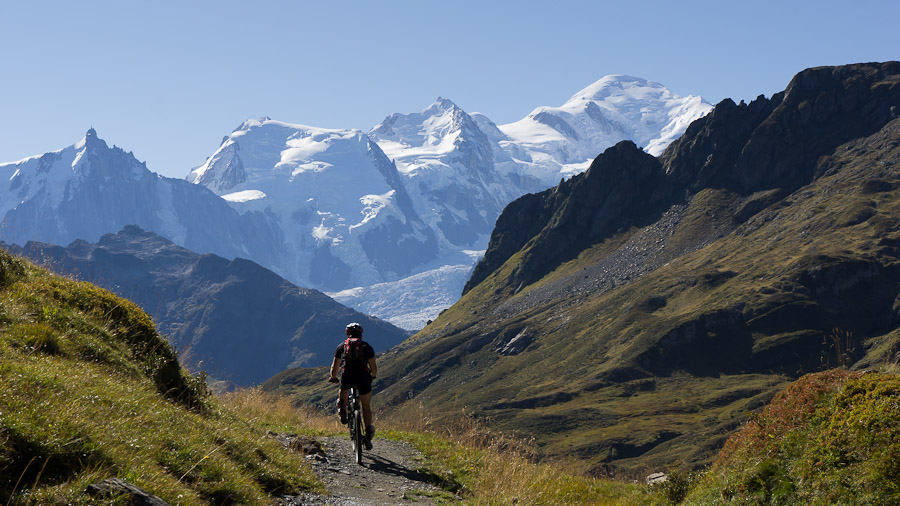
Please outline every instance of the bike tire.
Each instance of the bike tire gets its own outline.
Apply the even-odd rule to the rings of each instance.
[[[356,446],[356,442],[355,435],[356,431],[355,424],[356,426],[355,417],[352,411],[348,415],[348,425],[350,438],[353,449],[355,451]]]
[[[364,444],[363,439],[361,414],[359,409],[355,409],[354,412],[355,425],[354,436],[354,440],[356,463],[361,466],[362,463],[362,449]]]

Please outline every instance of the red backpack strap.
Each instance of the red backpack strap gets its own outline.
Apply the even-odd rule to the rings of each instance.
[[[349,356],[350,348],[349,350],[350,344],[350,340],[351,339],[347,338],[344,343],[341,369],[342,373],[346,372],[346,369]]]

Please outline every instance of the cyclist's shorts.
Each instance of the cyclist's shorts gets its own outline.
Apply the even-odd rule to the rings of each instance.
[[[359,391],[359,395],[366,395],[372,392],[372,382],[371,377],[367,374],[350,374],[344,373],[341,377],[341,387],[348,389],[355,385]]]

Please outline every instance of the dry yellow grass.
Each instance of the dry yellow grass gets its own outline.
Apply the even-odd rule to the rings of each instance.
[[[286,432],[300,432],[323,435],[335,434],[344,430],[336,416],[328,416],[321,411],[305,405],[301,406],[294,405],[288,397],[266,392],[258,387],[241,389],[220,395],[221,402],[230,409],[252,423],[263,425],[267,430]]]
[[[458,488],[467,503],[483,505],[515,504],[520,505],[644,505],[665,503],[661,496],[643,485],[621,481],[587,477],[582,463],[560,460],[538,462],[531,441],[518,439],[493,431],[464,409],[451,419],[434,420],[420,403],[405,404],[401,409],[382,417],[382,426],[392,428],[386,435],[414,442],[428,457],[427,470],[445,481],[449,488]]]

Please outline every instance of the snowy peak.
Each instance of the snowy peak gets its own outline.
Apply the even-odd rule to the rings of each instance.
[[[262,118],[246,121],[230,134],[204,165],[191,172],[187,181],[205,186],[220,196],[243,216],[262,215],[276,227],[283,243],[278,254],[282,259],[281,271],[302,284],[331,289],[344,289],[350,283],[375,283],[409,273],[413,266],[432,259],[436,252],[435,239],[414,210],[397,169],[377,144],[362,131],[354,129],[326,129]],[[402,254],[390,249],[401,245],[407,249]]]
[[[131,153],[115,146],[110,147],[91,127],[81,140],[65,148],[10,164],[0,164],[0,215],[4,224],[1,237],[8,242],[21,244],[31,240],[59,244],[67,244],[77,239],[92,241],[109,232],[130,224],[136,224],[192,248],[231,256],[251,254],[242,245],[249,242],[242,239],[237,246],[223,242],[220,237],[241,237],[233,218],[238,218],[224,202],[204,188],[195,187],[181,180],[165,178],[153,173]]]
[[[243,183],[248,182],[252,183],[273,178],[290,180],[304,172],[320,172],[340,165],[352,151],[358,157],[366,157],[371,150],[368,139],[363,132],[353,129],[341,130],[319,128],[283,122],[266,117],[246,121],[225,138],[217,151],[202,165],[193,170],[187,177],[188,181],[206,186],[220,195],[230,192]]]
[[[353,129],[327,129],[276,121],[267,117],[245,122],[228,136],[217,151],[201,166],[193,170],[187,178],[190,182],[203,185],[232,201],[228,196],[238,192],[246,195],[252,191],[272,195],[280,195],[287,200],[317,198],[340,192],[364,195],[367,189],[379,188],[389,192],[384,180],[391,175],[385,173],[384,165],[390,163],[381,151],[363,132]]]
[[[446,153],[453,150],[455,145],[461,136],[478,134],[479,130],[473,119],[449,99],[439,97],[436,101],[428,107],[417,113],[404,114],[396,113],[389,116],[381,123],[375,126],[369,133],[392,159],[412,154],[406,151],[412,148],[416,150],[414,155]]]
[[[607,101],[616,97],[638,98],[656,94],[671,94],[662,84],[636,77],[624,75],[610,75],[604,77],[573,95],[566,103],[581,103],[589,101]]]
[[[76,150],[81,150],[86,147],[93,149],[109,149],[109,148],[105,141],[99,137],[95,129],[91,126],[87,131],[84,137],[72,146]]]
[[[499,145],[516,160],[525,164],[532,173],[544,173],[547,177],[546,181],[558,181],[560,175],[567,176],[583,171],[592,159],[607,148],[622,140],[631,140],[654,156],[659,155],[668,144],[681,135],[690,123],[710,111],[712,106],[696,96],[682,97],[674,94],[659,83],[625,75],[610,75],[599,80],[576,93],[562,105],[557,107],[544,106],[536,108],[525,119],[497,127],[507,138],[498,140]]]
[[[0,216],[4,216],[22,203],[38,198],[45,205],[55,209],[64,201],[72,200],[79,185],[101,186],[107,183],[140,179],[148,169],[130,154],[116,147],[110,148],[105,141],[98,137],[96,130],[90,128],[82,139],[63,149],[27,158],[17,162],[0,165],[0,194],[7,197],[0,200]]]
[[[434,103],[417,113],[391,115],[370,131],[369,135],[395,163],[398,171],[404,176],[413,205],[426,224],[436,231],[442,244],[452,249],[458,247],[472,248],[486,241],[498,213],[509,201],[534,188],[523,188],[521,177],[498,171],[496,154],[503,155],[496,143],[479,127],[479,121],[489,126],[494,124],[486,118],[475,119],[450,100],[440,97]]]

